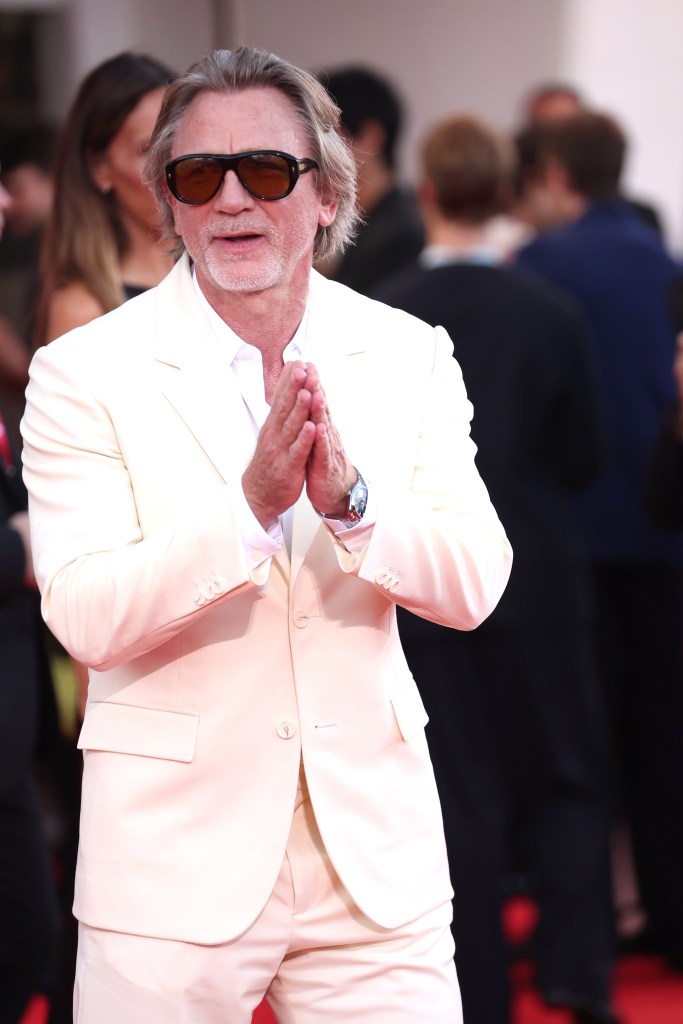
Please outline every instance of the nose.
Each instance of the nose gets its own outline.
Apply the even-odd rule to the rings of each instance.
[[[242,184],[234,170],[228,170],[225,175],[221,186],[215,198],[216,209],[234,214],[244,209],[252,208],[255,202],[254,198]]]

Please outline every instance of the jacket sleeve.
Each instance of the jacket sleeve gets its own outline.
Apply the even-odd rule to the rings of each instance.
[[[133,487],[109,413],[80,364],[77,352],[57,342],[38,351],[31,366],[26,409],[22,424],[24,477],[29,493],[29,508],[36,578],[41,592],[43,617],[56,637],[76,659],[99,670],[112,667],[158,646],[217,604],[259,587],[268,578],[270,558],[255,569],[250,568],[237,522],[235,485],[219,486],[209,499],[185,502],[179,493],[178,504],[184,510],[145,537],[140,525]]]
[[[386,477],[377,488],[376,521],[366,545],[359,554],[345,550],[342,537],[336,539],[339,562],[344,572],[351,572],[380,589],[390,600],[429,620],[466,631],[479,625],[496,606],[506,585],[512,566],[512,550],[475,463],[476,448],[470,436],[471,409],[459,365],[452,355],[452,343],[443,328],[433,330],[433,360],[422,398],[412,471],[406,488]]]

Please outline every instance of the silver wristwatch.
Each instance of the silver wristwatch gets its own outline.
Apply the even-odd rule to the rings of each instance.
[[[346,510],[340,514],[330,514],[318,513],[324,520],[339,522],[348,527],[352,527],[361,521],[366,509],[368,498],[368,487],[360,472],[356,469],[357,476],[354,484],[346,495]]]

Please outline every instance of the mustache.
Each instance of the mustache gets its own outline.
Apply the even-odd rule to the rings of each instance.
[[[229,220],[222,220],[213,224],[207,225],[206,230],[211,236],[218,237],[235,234],[251,234],[268,235],[269,225],[251,218],[236,218]]]

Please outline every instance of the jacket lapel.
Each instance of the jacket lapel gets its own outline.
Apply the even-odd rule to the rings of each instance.
[[[222,350],[200,305],[191,276],[188,259],[185,255],[158,289],[158,333],[155,354],[159,364],[162,392],[186,425],[223,479],[228,482],[241,475],[253,451],[254,443],[250,419],[240,393],[227,356]]]

